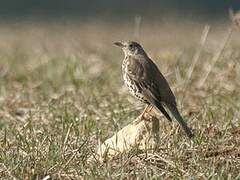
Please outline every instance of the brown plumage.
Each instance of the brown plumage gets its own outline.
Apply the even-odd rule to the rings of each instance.
[[[143,102],[149,105],[149,104],[156,108],[163,113],[166,118],[171,122],[171,118],[165,109],[166,108],[168,109],[178,122],[186,133],[188,137],[192,137],[193,135],[190,129],[185,122],[181,116],[177,108],[175,97],[168,83],[153,61],[149,58],[141,46],[141,45],[136,42],[116,42],[115,45],[121,47],[125,55],[122,66],[123,78],[125,83],[128,87],[131,94],[138,99]]]

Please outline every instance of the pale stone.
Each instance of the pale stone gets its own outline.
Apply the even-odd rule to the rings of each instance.
[[[139,120],[140,116],[136,118],[136,120],[129,124],[124,127],[116,133],[111,137],[106,140],[101,144],[99,146],[97,149],[97,159],[101,161],[103,161],[111,159],[115,157],[116,157],[122,153],[129,151],[133,148],[137,148],[141,150],[153,150],[157,147],[159,138],[159,120],[154,110],[149,111],[151,112],[146,112],[142,120]]]

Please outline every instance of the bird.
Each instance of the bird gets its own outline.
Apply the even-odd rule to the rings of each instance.
[[[122,62],[122,71],[124,83],[126,84],[131,95],[132,95],[139,100],[145,104],[146,106],[143,112],[140,116],[141,120],[146,111],[153,107],[159,111],[172,123],[172,119],[169,114],[166,110],[167,109],[177,121],[185,132],[188,137],[191,138],[194,136],[191,130],[183,119],[178,110],[177,106],[176,99],[167,81],[154,62],[152,61],[139,43],[132,41],[127,41],[121,42],[119,41],[114,43],[114,44],[122,49],[124,53],[124,59]]]

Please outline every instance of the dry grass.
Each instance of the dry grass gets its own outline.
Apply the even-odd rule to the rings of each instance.
[[[1,24],[0,29],[0,162],[0,176],[4,179],[40,179],[48,176],[54,179],[78,179],[82,178],[119,179],[137,178],[142,179],[166,178],[227,179],[238,179],[240,166],[240,66],[239,61],[240,31],[235,29],[225,42],[224,38],[228,34],[229,25],[217,23],[210,26],[209,31],[205,32],[205,40],[199,44],[202,34],[205,25],[192,22],[174,22],[148,24],[138,19],[137,28],[126,23],[121,23],[117,25],[112,23],[94,22],[74,24],[68,23],[64,25],[45,23],[35,23]],[[114,161],[87,163],[87,159],[93,155],[97,144],[111,135],[136,117],[143,106],[134,103],[123,85],[121,74],[121,65],[122,53],[112,45],[113,41],[124,39],[131,39],[134,37],[139,39],[149,54],[156,62],[169,81],[177,97],[178,103],[182,113],[189,124],[194,130],[196,138],[192,141],[188,140],[175,123],[171,124],[163,118],[161,122],[159,149],[155,152],[141,152],[134,150],[123,155]]]

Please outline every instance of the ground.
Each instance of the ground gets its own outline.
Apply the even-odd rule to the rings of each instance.
[[[141,25],[132,23],[91,21],[82,23],[76,22],[63,23],[45,22],[25,22],[1,24],[0,34],[0,176],[4,179],[40,179],[46,177],[50,177],[54,179],[126,179],[137,178],[141,179],[172,178],[178,179],[185,178],[208,179],[240,179],[240,80],[240,41],[239,30],[235,28],[229,31],[231,27],[229,22],[217,22],[205,27],[205,23],[172,21],[168,22],[142,22]],[[150,56],[155,61],[170,84],[176,96],[180,111],[194,132],[195,136],[194,140],[189,140],[175,122],[169,123],[163,116],[160,120],[160,141],[159,148],[154,152],[134,149],[111,161],[102,162],[96,161],[89,163],[88,158],[95,154],[96,146],[136,118],[144,107],[132,98],[123,84],[121,73],[121,62],[123,58],[123,54],[118,48],[114,47],[113,42],[127,39],[135,39],[139,40]]]

